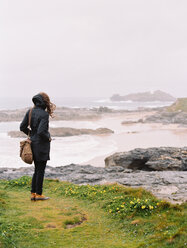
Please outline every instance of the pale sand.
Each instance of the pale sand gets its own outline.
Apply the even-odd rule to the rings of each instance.
[[[103,135],[104,143],[105,144],[113,143],[115,145],[116,149],[112,152],[103,155],[82,163],[83,165],[88,164],[99,167],[105,167],[104,159],[108,156],[116,152],[122,152],[131,150],[135,148],[141,148],[156,147],[165,146],[182,147],[187,145],[187,128],[174,124],[163,125],[159,123],[143,124],[144,123],[128,124],[120,124],[124,121],[136,121],[140,119],[145,118],[145,116],[153,114],[153,112],[132,112],[130,113],[110,115],[104,117],[100,120],[93,122],[98,126],[106,127],[112,129],[114,132],[114,134],[108,135]]]

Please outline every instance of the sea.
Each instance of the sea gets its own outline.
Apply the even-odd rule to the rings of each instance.
[[[54,167],[67,165],[72,163],[85,165],[86,164],[90,164],[94,166],[103,167],[104,165],[104,158],[118,151],[126,151],[138,147],[163,146],[173,144],[171,145],[184,146],[187,138],[184,134],[176,134],[175,129],[170,130],[162,129],[158,127],[147,125],[142,126],[139,124],[130,126],[128,125],[121,125],[122,121],[126,120],[125,114],[120,116],[111,116],[105,117],[99,120],[90,121],[86,120],[72,121],[50,121],[50,127],[62,127],[85,128],[95,129],[101,127],[106,127],[113,130],[115,134],[105,135],[87,135],[53,138],[51,145],[50,159],[47,164]],[[114,102],[105,97],[64,97],[62,98],[56,98],[51,100],[59,107],[86,108],[107,107],[112,109],[135,110],[141,107],[152,108],[156,107],[169,106],[173,102]],[[7,167],[16,168],[28,166],[19,158],[19,146],[20,138],[12,138],[8,136],[8,132],[19,130],[20,122],[0,122],[0,167]],[[0,110],[6,110],[26,108],[32,106],[32,103],[30,99],[18,98],[0,98]],[[157,138],[161,136],[161,140]]]
[[[111,101],[110,98],[104,97],[58,97],[50,100],[55,103],[57,107],[61,107],[80,108],[90,108],[107,107],[113,109],[120,110],[118,109],[124,110],[122,109],[129,110],[135,110],[142,107],[149,108],[154,108],[159,107],[168,106],[172,104],[172,102],[163,102],[159,101],[149,102],[144,102],[122,101]],[[32,102],[31,99],[27,98],[18,98],[14,97],[8,98],[3,97],[1,98],[0,99],[0,110],[13,109],[19,109],[27,107],[32,106]]]

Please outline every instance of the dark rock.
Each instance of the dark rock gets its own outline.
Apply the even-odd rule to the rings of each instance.
[[[182,171],[187,170],[187,147],[180,148],[170,147],[160,147],[158,148],[149,148],[145,149],[139,148],[132,150],[128,152],[124,152],[116,153],[106,158],[105,159],[105,165],[106,167],[121,166],[127,169],[139,170],[156,171],[171,170],[175,170]]]

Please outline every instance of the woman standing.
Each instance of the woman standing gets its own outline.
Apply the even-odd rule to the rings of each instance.
[[[31,130],[30,132],[31,146],[33,154],[35,169],[32,179],[31,200],[46,200],[50,198],[42,195],[43,183],[44,176],[47,160],[50,160],[50,146],[51,138],[50,134],[48,130],[49,126],[49,114],[51,118],[56,107],[55,104],[51,103],[49,97],[46,93],[42,92],[33,97],[32,100],[34,104],[31,114]],[[29,125],[29,109],[20,125],[20,130],[24,132],[27,136],[29,132],[28,124]]]

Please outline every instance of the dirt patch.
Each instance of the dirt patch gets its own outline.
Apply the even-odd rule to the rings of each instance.
[[[56,225],[50,224],[49,224],[45,227],[48,228],[56,228]]]
[[[87,220],[87,219],[83,213],[81,220],[78,222],[74,224],[67,224],[65,228],[68,229],[73,228],[80,225],[85,221]]]

